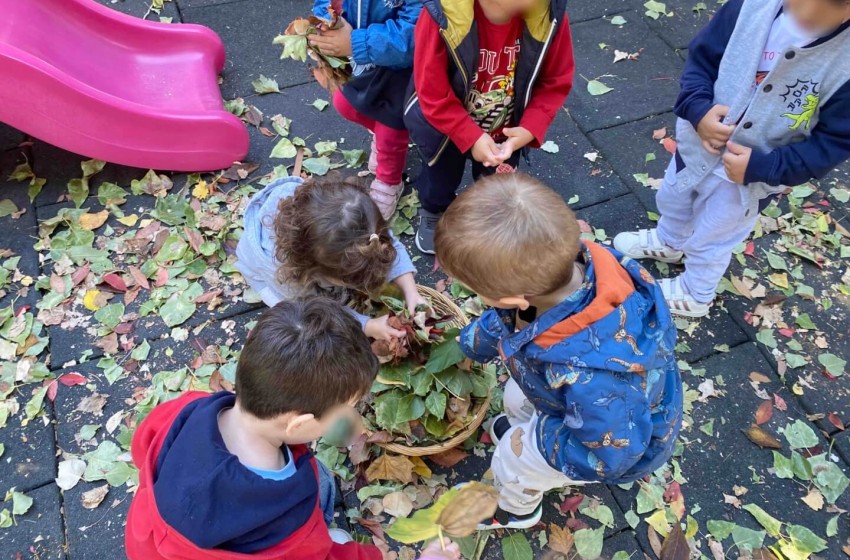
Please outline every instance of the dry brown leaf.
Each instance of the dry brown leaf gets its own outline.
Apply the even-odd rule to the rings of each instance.
[[[653,131],[652,138],[654,140],[660,140],[667,136],[668,132],[667,127],[662,127],[664,128],[657,129]]]
[[[782,445],[775,437],[768,433],[760,427],[756,425],[752,425],[744,431],[744,432],[748,439],[760,447],[765,448],[781,449]]]
[[[714,560],[726,560],[725,552],[721,543],[713,539],[709,539],[709,549],[711,553]]]
[[[516,428],[512,434],[510,438],[511,444],[511,448],[516,457],[520,457],[523,451],[522,437],[524,434],[524,430],[521,428]]]
[[[572,549],[574,545],[574,536],[571,530],[566,527],[562,528],[551,522],[549,526],[548,544],[549,548],[556,552],[566,555],[568,558],[572,553]]]
[[[383,480],[396,481],[408,484],[413,481],[413,465],[407,457],[395,456],[384,454],[371,463],[366,472],[366,476],[371,483],[377,480]]]
[[[772,400],[768,400],[762,402],[759,406],[755,414],[755,424],[759,425],[763,424],[767,422],[771,419],[773,412],[773,405]]]
[[[731,282],[736,289],[740,294],[748,299],[753,300],[753,295],[749,288],[742,279],[734,275],[731,275]]]
[[[441,526],[444,533],[455,538],[461,538],[473,534],[476,530],[480,522],[493,516],[498,508],[498,498],[499,492],[493,487],[478,481],[474,481],[466,484],[443,510],[439,514],[436,523]]]
[[[413,504],[411,500],[404,492],[396,491],[385,495],[382,500],[382,505],[385,513],[395,517],[407,517],[413,509]]]
[[[731,505],[737,509],[741,509],[742,505],[741,501],[735,496],[723,493],[724,503]]]
[[[820,491],[816,489],[811,489],[805,497],[800,499],[813,510],[818,511],[822,509],[824,505],[824,498]]]
[[[767,376],[758,372],[753,371],[749,374],[749,378],[753,381],[757,383],[769,383],[773,380]]]
[[[752,560],[779,560],[769,549],[764,548],[760,548],[752,551]]]
[[[99,506],[109,492],[109,484],[104,484],[104,485],[85,492],[82,494],[81,499],[82,506],[87,509],[93,509]]]
[[[106,396],[96,393],[93,394],[82,399],[77,406],[76,411],[93,414],[95,416],[101,416],[102,412],[107,400]]]
[[[659,554],[660,560],[689,560],[690,556],[690,550],[685,536],[679,524],[674,523],[670,532],[665,539],[661,549],[661,553]]]
[[[660,557],[662,548],[662,544],[659,535],[651,525],[647,525],[647,536],[651,547],[656,556]]]
[[[81,228],[90,231],[92,231],[102,226],[108,218],[109,214],[108,210],[104,210],[96,213],[86,213],[80,216],[79,221]]]
[[[469,454],[461,449],[457,448],[453,448],[446,451],[433,455],[427,457],[432,462],[440,466],[448,468],[452,467],[469,456]]]
[[[748,493],[748,489],[745,487],[737,485],[733,485],[733,491],[736,497],[737,496],[742,496]]]

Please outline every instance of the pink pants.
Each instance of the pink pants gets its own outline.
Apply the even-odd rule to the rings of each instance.
[[[338,90],[334,95],[333,100],[334,106],[341,116],[368,129],[374,134],[377,150],[377,163],[376,178],[389,185],[399,185],[402,181],[402,174],[405,166],[408,149],[409,135],[408,131],[395,129],[367,117],[359,113]]]

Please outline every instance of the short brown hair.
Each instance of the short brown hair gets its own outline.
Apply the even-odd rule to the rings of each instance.
[[[368,340],[357,320],[342,305],[327,298],[312,297],[285,301],[263,312],[249,335],[237,365],[235,391],[241,407],[258,418],[268,419],[290,412],[313,414],[318,418],[331,409],[366,394],[377,374],[379,365]]]
[[[308,180],[295,191],[294,195],[281,201],[274,223],[276,241],[275,254],[280,266],[277,277],[284,283],[310,288],[329,280],[339,281],[347,287],[369,293],[377,292],[385,284],[396,255],[389,228],[376,205],[362,188],[348,180],[343,180],[339,174],[333,174],[325,178]]]
[[[536,179],[523,173],[494,174],[481,179],[458,196],[441,218],[435,233],[436,254],[444,269],[479,294],[492,298],[520,295],[543,295],[554,291],[570,282],[574,263],[579,251],[579,226],[573,213],[559,195]]]

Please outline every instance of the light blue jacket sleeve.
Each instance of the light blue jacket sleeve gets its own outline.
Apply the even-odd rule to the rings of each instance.
[[[420,0],[405,0],[395,18],[387,20],[381,23],[371,23],[359,29],[354,29],[351,36],[353,59],[357,64],[372,64],[379,66],[401,68],[411,67],[413,63],[414,35],[414,29],[423,5]],[[355,27],[357,22],[353,20],[357,14],[346,14],[346,18]],[[317,7],[321,0],[316,3]]]
[[[388,282],[392,282],[399,277],[407,273],[416,273],[416,269],[412,262],[411,258],[405,246],[391,233],[392,242],[396,252],[396,257],[390,270],[387,278]]]

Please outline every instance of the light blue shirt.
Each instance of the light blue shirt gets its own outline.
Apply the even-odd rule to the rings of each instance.
[[[269,470],[252,467],[248,465],[244,465],[246,468],[265,479],[280,481],[285,480],[295,474],[297,469],[291,453],[288,447],[284,447],[283,451],[285,455],[286,463],[282,469],[278,470]]]

